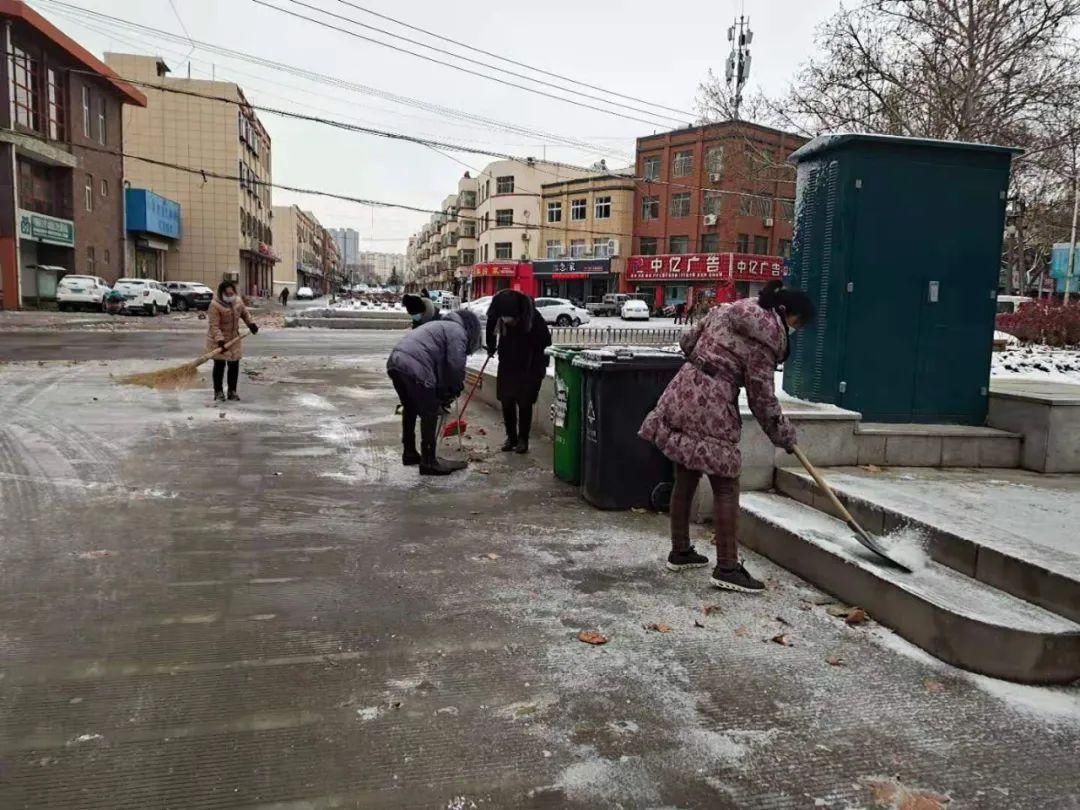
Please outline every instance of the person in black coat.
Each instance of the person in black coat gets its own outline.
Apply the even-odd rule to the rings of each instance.
[[[486,340],[489,357],[498,354],[498,368],[496,394],[502,406],[506,436],[502,450],[524,454],[528,452],[534,405],[538,398],[549,361],[545,350],[552,342],[548,326],[538,312],[531,298],[516,290],[502,290],[494,296],[487,313]]]

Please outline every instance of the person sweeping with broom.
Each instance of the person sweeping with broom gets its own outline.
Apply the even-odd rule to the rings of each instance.
[[[220,283],[215,296],[208,309],[208,319],[207,352],[218,351],[213,358],[213,375],[214,401],[239,400],[237,392],[240,360],[242,356],[242,341],[235,340],[240,334],[240,321],[247,324],[251,334],[256,334],[259,330],[239,296],[233,282],[225,280]],[[228,390],[227,397],[222,387],[227,378]]]
[[[544,351],[552,342],[548,326],[537,310],[531,298],[516,290],[502,290],[493,297],[487,313],[486,341],[489,357],[498,354],[499,361],[496,388],[496,395],[502,406],[506,436],[506,440],[501,449],[505,452],[528,453],[533,411],[550,360]]]
[[[653,444],[675,464],[675,478],[670,507],[671,548],[666,567],[673,572],[708,566],[708,558],[696,552],[690,540],[689,526],[692,501],[702,475],[708,475],[713,493],[714,540],[717,558],[711,581],[717,588],[752,593],[763,591],[764,585],[748,573],[738,556],[739,475],[741,471],[739,390],[745,387],[751,411],[773,444],[792,453],[796,446],[796,431],[784,415],[774,391],[774,375],[777,365],[783,363],[789,353],[789,331],[809,324],[815,317],[814,305],[804,291],[784,288],[780,281],[772,281],[761,292],[757,300],[745,299],[710,311],[680,340],[686,363],[665,390],[654,410],[645,418],[638,435]]]

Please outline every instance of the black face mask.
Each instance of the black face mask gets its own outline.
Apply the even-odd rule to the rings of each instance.
[[[788,326],[786,318],[780,311],[775,311],[782,327],[785,333],[785,348],[783,356],[777,365],[783,365],[789,357],[791,352],[791,335],[792,331],[790,327]]]

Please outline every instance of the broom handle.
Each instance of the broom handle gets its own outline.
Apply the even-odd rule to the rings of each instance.
[[[475,382],[472,387],[464,403],[459,411],[457,422],[458,426],[459,450],[463,449],[463,433],[462,422],[465,411],[469,404],[477,388],[482,381],[483,375],[490,360],[492,355],[488,355],[483,364]]]
[[[224,347],[220,347],[199,357],[196,362],[196,365],[200,365],[210,359],[228,349],[240,341],[251,333],[247,333],[241,334],[226,343]]]

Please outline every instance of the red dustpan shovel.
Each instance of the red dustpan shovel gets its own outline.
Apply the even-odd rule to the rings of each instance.
[[[458,417],[447,424],[443,429],[442,438],[448,438],[456,435],[461,437],[467,430],[468,424],[464,419],[464,415],[467,408],[482,380],[484,372],[491,358],[490,354],[485,360],[476,379],[467,396],[464,403],[458,413]]]

